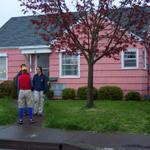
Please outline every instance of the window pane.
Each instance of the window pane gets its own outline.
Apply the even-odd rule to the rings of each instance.
[[[49,76],[49,54],[38,54],[37,57],[37,66],[42,66],[43,70],[43,73],[47,76]]]
[[[62,68],[62,75],[78,75],[78,66],[76,65],[63,65]]]
[[[47,68],[42,68],[43,72],[44,75],[49,76],[49,69]]]
[[[136,67],[136,60],[125,60],[124,63],[124,67]]]
[[[73,56],[62,54],[62,75],[65,76],[70,75],[68,76],[74,75],[72,76],[77,75],[78,75],[78,56],[76,55],[71,55]]]
[[[68,57],[65,58],[65,56],[62,60],[62,64],[77,64],[78,62],[77,55],[76,57],[70,56]]]
[[[125,52],[124,57],[126,59],[130,59],[128,58],[132,59],[135,59],[136,57],[136,52]]]
[[[137,65],[137,52],[135,51],[127,51],[125,52],[124,53],[124,67],[136,67]]]
[[[0,79],[6,79],[6,57],[0,57],[0,67],[1,65],[0,70]]]
[[[62,75],[71,75],[69,76],[74,75],[72,76],[77,75],[78,75],[78,70],[64,70],[63,72],[62,70]]]

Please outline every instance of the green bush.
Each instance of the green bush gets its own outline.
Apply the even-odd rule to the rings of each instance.
[[[123,92],[121,88],[116,86],[105,86],[101,87],[98,91],[98,98],[101,100],[122,100],[123,98]]]
[[[2,97],[9,96],[13,98],[17,98],[17,89],[15,85],[15,82],[11,80],[9,80],[2,82],[0,85],[0,97]]]
[[[19,98],[18,97],[17,89],[15,85],[15,81],[13,79],[12,84],[12,88],[11,97],[15,99]]]
[[[48,90],[46,93],[47,100],[48,99],[50,99],[48,100],[53,99],[54,93],[52,90]]]
[[[63,90],[62,93],[62,98],[65,99],[70,99],[74,100],[76,96],[75,92],[76,94],[75,89],[69,88],[67,88]]]
[[[140,101],[141,100],[141,96],[139,92],[135,91],[131,91],[127,93],[125,97],[125,100],[129,100]]]
[[[78,99],[82,100],[86,100],[87,98],[87,93],[88,89],[87,86],[83,86],[83,87],[78,88],[77,95]],[[93,92],[94,100],[98,99],[97,98],[97,90],[94,86],[93,88]]]
[[[8,93],[4,92],[0,92],[0,98],[8,97]]]

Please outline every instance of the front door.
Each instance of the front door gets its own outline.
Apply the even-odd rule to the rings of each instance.
[[[49,76],[49,54],[37,54],[37,66],[41,66],[43,70],[43,73],[47,76]]]

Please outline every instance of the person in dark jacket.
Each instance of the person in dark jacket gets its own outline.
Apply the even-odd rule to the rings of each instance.
[[[18,100],[19,116],[19,122],[17,123],[22,124],[23,124],[23,119],[25,104],[26,102],[27,106],[29,115],[30,123],[34,123],[33,118],[33,103],[31,90],[32,86],[30,75],[27,72],[27,67],[23,66],[25,67],[22,67],[22,73],[18,78],[18,85],[19,93]]]
[[[34,106],[33,104],[34,111],[34,115],[37,115],[42,116],[44,103],[44,99],[45,95],[44,95],[47,91],[48,87],[47,83],[47,79],[45,75],[44,75],[42,71],[42,67],[40,66],[38,66],[37,69],[37,74],[35,74],[33,78],[33,82],[34,98]]]

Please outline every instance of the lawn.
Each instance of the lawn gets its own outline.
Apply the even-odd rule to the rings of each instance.
[[[8,97],[7,97],[0,99],[0,125],[6,125],[11,124],[15,122],[16,122],[17,118],[18,115],[16,106],[13,99]]]
[[[58,128],[70,130],[83,130],[94,131],[104,133],[138,133],[150,133],[150,102],[146,101],[139,102],[133,101],[96,101],[95,103],[95,107],[91,109],[89,109],[85,108],[85,101],[65,101],[62,100],[58,101],[46,101],[45,106],[45,127],[50,128]]]

